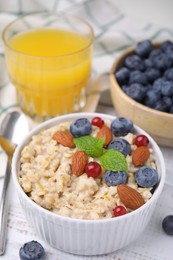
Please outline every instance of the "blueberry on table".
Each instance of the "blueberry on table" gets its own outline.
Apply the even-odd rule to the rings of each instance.
[[[125,184],[127,181],[127,173],[124,171],[116,171],[118,172],[110,171],[106,171],[105,176],[105,181],[108,186],[116,186],[120,184]]]
[[[134,83],[130,85],[126,90],[126,94],[131,98],[139,102],[141,102],[145,96],[146,92],[146,90],[145,86],[139,83]]]
[[[111,125],[111,129],[112,133],[116,136],[124,136],[133,131],[134,128],[133,123],[132,121],[128,119],[123,117],[119,117],[112,121]]]
[[[156,183],[157,185],[158,179],[158,172],[153,168],[147,166],[144,166],[140,167],[135,176],[136,181],[139,186],[146,188],[149,188],[153,187]]]
[[[162,223],[162,227],[166,234],[171,235],[173,235],[173,215],[169,215],[163,219]]]
[[[142,72],[138,70],[134,70],[136,71],[133,71],[130,73],[129,84],[135,83],[139,83],[145,85],[146,85],[148,81],[146,75]]]
[[[138,42],[136,48],[135,52],[141,57],[148,57],[152,49],[152,44],[150,40],[143,40],[145,41]]]
[[[36,241],[32,241],[25,243],[20,249],[19,254],[20,260],[43,260],[45,253],[45,251],[41,244]]]
[[[138,70],[143,71],[145,70],[145,66],[144,62],[139,56],[134,54],[135,55],[131,55],[127,57],[126,57],[124,62],[126,67],[127,67],[132,70]]]
[[[161,74],[159,70],[154,68],[147,68],[145,72],[145,75],[148,81],[152,83],[154,81],[159,78],[160,78]]]
[[[75,138],[83,136],[88,135],[91,133],[91,125],[90,121],[86,118],[82,118],[75,120],[70,126],[70,131],[71,133]]]
[[[129,77],[129,69],[125,67],[120,68],[118,71],[117,71],[115,75],[117,80],[120,85],[122,85],[126,83],[128,81]]]
[[[108,149],[113,149],[122,153],[125,157],[129,154],[131,153],[131,147],[129,143],[129,142],[122,138],[118,138],[114,140],[108,145]]]

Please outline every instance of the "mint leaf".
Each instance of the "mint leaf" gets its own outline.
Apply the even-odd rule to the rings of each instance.
[[[125,156],[121,153],[113,149],[110,149],[106,151],[105,152],[100,158],[100,163],[105,170],[118,171],[126,171],[128,169],[127,162]]]
[[[90,156],[95,158],[96,157],[100,157],[103,153],[103,146],[105,139],[103,138],[98,139],[98,138],[91,136],[81,136],[83,137],[76,138],[75,137],[74,142],[77,148],[83,151],[84,151]]]

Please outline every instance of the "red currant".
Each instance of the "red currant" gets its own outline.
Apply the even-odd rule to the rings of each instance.
[[[113,209],[113,213],[115,217],[116,217],[126,214],[127,212],[125,207],[120,205],[121,206],[117,206]]]
[[[94,117],[91,122],[92,125],[95,126],[99,127],[100,128],[104,125],[104,121],[99,117]]]
[[[90,162],[86,164],[85,169],[86,174],[87,172],[88,177],[90,177],[97,178],[101,173],[101,167],[99,163],[95,162]]]
[[[137,146],[139,147],[140,146],[147,146],[149,142],[148,137],[144,135],[140,134],[142,135],[135,136],[137,137],[135,138],[133,143]]]

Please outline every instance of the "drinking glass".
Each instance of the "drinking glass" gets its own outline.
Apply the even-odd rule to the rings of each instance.
[[[90,79],[91,72],[94,35],[92,27],[84,19],[67,14],[61,14],[44,12],[42,13],[33,13],[28,15],[22,16],[9,24],[3,31],[3,39],[7,68],[11,82],[16,87],[16,95],[19,106],[24,112],[32,118],[38,121],[42,121],[48,118],[63,114],[80,111],[85,105],[86,101],[86,89]]]

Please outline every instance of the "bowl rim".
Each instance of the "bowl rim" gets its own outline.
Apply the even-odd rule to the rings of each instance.
[[[119,89],[120,93],[121,93],[128,103],[131,103],[131,105],[136,107],[149,113],[151,113],[155,116],[157,116],[162,117],[162,116],[173,119],[173,114],[166,112],[161,111],[154,109],[153,109],[142,104],[129,97],[122,89],[115,76],[115,71],[116,73],[117,69],[122,67],[121,66],[119,67],[119,66],[123,61],[126,57],[132,54],[135,54],[135,47],[130,47],[127,49],[122,53],[115,59],[112,65],[110,73],[110,79],[115,86]],[[156,41],[157,42],[152,42],[153,47],[159,47],[162,42],[164,42],[165,41],[160,42]]]
[[[75,218],[59,215],[44,208],[39,205],[31,199],[29,198],[20,185],[18,181],[17,174],[18,169],[19,165],[20,154],[22,149],[28,142],[31,139],[32,135],[36,134],[42,130],[53,126],[62,122],[76,120],[74,119],[84,117],[91,118],[97,116],[104,118],[102,119],[106,119],[115,120],[116,116],[99,113],[81,112],[83,113],[76,113],[59,116],[48,120],[38,125],[31,130],[20,143],[17,147],[14,153],[12,160],[12,174],[13,182],[17,191],[18,195],[22,196],[27,203],[37,211],[41,214],[49,216],[58,220],[62,220],[75,223],[96,224],[105,223],[109,223],[118,221],[118,222],[126,219],[135,215],[148,208],[154,201],[158,199],[162,191],[165,181],[165,165],[162,153],[159,147],[152,137],[139,127],[134,124],[135,131],[145,134],[149,139],[153,147],[153,151],[157,153],[160,163],[160,172],[161,170],[160,180],[156,190],[150,200],[139,208],[129,213],[119,217],[115,218],[110,218],[94,220],[82,219]]]

